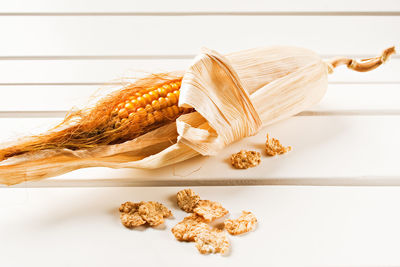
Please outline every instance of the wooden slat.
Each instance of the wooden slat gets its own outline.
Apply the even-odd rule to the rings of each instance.
[[[8,84],[16,84],[20,85],[27,84],[66,84],[70,83],[75,84],[102,84],[112,82],[119,82],[123,81],[124,77],[141,77],[149,73],[182,70],[186,69],[192,63],[192,58],[184,59],[168,59],[156,58],[154,59],[103,59],[95,60],[91,59],[63,60],[0,60],[0,94],[5,87],[1,85]],[[364,83],[370,82],[377,83],[400,82],[400,57],[393,57],[386,65],[367,73],[359,73],[349,70],[344,66],[337,68],[333,74],[329,76],[329,81],[335,83],[355,83],[359,82]],[[377,49],[376,53],[381,50]]]
[[[394,16],[284,16],[141,16],[98,16],[94,17],[88,16],[50,16],[40,17],[1,16],[0,21],[0,35],[3,39],[0,43],[0,56],[67,55],[152,55],[156,54],[167,55],[179,55],[196,54],[203,45],[217,50],[223,53],[254,47],[275,44],[300,46],[310,48],[321,54],[367,54],[374,53],[390,45],[399,44],[400,40],[398,33],[400,26],[400,16]]]
[[[142,77],[148,73],[172,71],[179,70],[183,70],[190,66],[192,59],[167,59],[157,58],[159,59],[135,60],[45,60],[0,60],[0,70],[3,74],[0,78],[0,84],[5,83],[17,83],[21,84],[26,83],[97,83],[120,82],[125,77]]]
[[[400,187],[296,187],[266,186],[248,187],[204,187],[192,188],[203,198],[220,202],[231,212],[230,216],[234,218],[243,210],[250,210],[258,217],[258,225],[255,231],[242,236],[228,236],[231,243],[231,253],[227,256],[211,255],[205,256],[198,253],[194,243],[176,241],[170,230],[176,224],[188,215],[175,205],[175,194],[183,187],[119,188],[100,188],[0,189],[0,233],[2,240],[0,247],[3,257],[0,258],[0,265],[9,267],[34,266],[53,267],[82,266],[161,266],[165,265],[182,266],[211,266],[317,266],[399,266],[398,248],[400,216],[397,210],[400,199]],[[165,225],[154,229],[150,227],[141,227],[136,230],[129,230],[123,227],[119,221],[118,207],[122,202],[129,201],[152,200],[162,202],[172,210],[174,217],[165,221]]]
[[[145,185],[204,184],[321,184],[325,185],[340,184],[400,184],[400,167],[397,156],[400,145],[400,116],[298,116],[265,128],[256,136],[245,139],[226,148],[214,157],[198,157],[176,165],[154,170],[149,170],[93,168],[79,170],[60,176],[56,178],[22,186],[53,186],[68,185],[72,186],[127,185]],[[282,143],[293,146],[293,151],[286,155],[278,157],[263,157],[260,166],[243,171],[234,170],[227,161],[231,154],[242,149],[262,151],[264,146],[265,138],[267,132],[274,137],[278,137]],[[6,136],[14,138],[23,134],[40,132],[39,126],[58,121],[58,119],[10,119],[2,118],[0,122],[0,127],[5,130],[0,131],[0,139],[5,140]]]
[[[330,84],[327,93],[320,103],[306,111],[305,113],[312,114],[313,112],[317,114],[334,114],[349,113],[362,115],[370,113],[381,114],[387,113],[391,114],[400,112],[400,84]]]
[[[4,117],[1,112],[8,114],[22,114],[29,115],[29,112],[46,112],[43,116],[52,115],[54,111],[61,116],[73,107],[85,104],[92,95],[97,92],[100,86],[92,85],[79,85],[75,86],[57,85],[40,85],[38,86],[0,86],[0,116]],[[316,113],[340,114],[344,112],[361,114],[370,113],[396,113],[400,112],[400,83],[398,84],[330,84],[326,95],[319,104],[306,111],[307,114]]]
[[[32,1],[26,0],[5,0],[0,2],[0,9],[1,13],[33,13],[46,13],[50,12],[73,13],[79,12],[92,13],[98,12],[107,13],[124,13],[128,12],[139,13],[148,12],[153,13],[158,12],[162,13],[179,12],[270,12],[369,12],[387,12],[400,11],[399,2],[395,0],[373,1],[369,1],[355,0],[351,1],[341,0],[334,1],[322,0],[309,0],[297,1],[289,0],[273,1],[251,0],[244,1],[238,0],[227,0],[217,1],[205,0],[196,2],[195,6],[191,1],[181,1],[177,0],[163,1],[150,0],[150,1],[127,0],[105,1],[88,0],[84,1],[74,0],[61,0],[57,1],[41,0]]]

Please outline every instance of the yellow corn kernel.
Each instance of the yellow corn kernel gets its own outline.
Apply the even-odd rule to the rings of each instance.
[[[130,129],[135,129],[139,130],[142,127],[150,126],[155,123],[160,123],[164,121],[174,120],[181,114],[188,111],[190,109],[179,108],[177,105],[180,93],[179,90],[181,83],[180,81],[176,81],[156,87],[152,87],[147,89],[142,89],[122,102],[118,104],[111,114],[118,115],[116,122],[112,122],[115,128],[128,124]]]
[[[169,99],[171,103],[171,105],[175,105],[177,103],[177,99],[175,95],[176,94],[170,93],[167,94],[167,99]]]
[[[154,91],[151,91],[147,94],[152,98],[150,99],[155,100],[159,98],[159,95],[157,90],[152,90]]]
[[[167,102],[165,98],[164,97],[160,97],[158,100],[159,104],[160,104],[160,108],[163,109],[167,107]]]
[[[174,114],[174,116],[176,116],[180,113],[179,109],[177,105],[175,105],[171,107]]]
[[[143,97],[140,96],[136,99],[138,103],[139,108],[140,107],[144,107],[146,105],[146,101]]]
[[[143,108],[138,108],[136,112],[136,113],[138,116],[140,120],[141,120],[145,119],[147,113],[145,109]]]
[[[153,105],[147,104],[145,108],[146,112],[148,113],[152,113],[154,110],[152,106]]]
[[[163,88],[158,88],[157,90],[160,97],[165,97],[166,95],[166,90]]]
[[[141,97],[145,100],[146,104],[148,104],[152,102],[152,99],[150,95],[146,93],[147,94],[145,94]]]
[[[128,112],[132,112],[135,108],[135,106],[131,103],[133,102],[129,102],[125,104],[125,108]]]
[[[165,90],[167,94],[172,88],[170,84],[165,84],[162,86]]]
[[[147,116],[147,125],[151,125],[155,123],[155,119],[153,114],[152,113],[148,113]]]
[[[157,110],[153,112],[154,117],[156,122],[160,122],[163,121],[163,116],[162,112],[161,112],[158,110]]]
[[[175,115],[173,109],[171,107],[167,107],[166,110],[168,120],[169,119],[173,119]]]
[[[154,110],[159,110],[161,108],[160,104],[158,100],[154,100],[153,102],[152,100],[152,106]]]
[[[124,108],[122,108],[121,110],[120,108],[118,115],[121,119],[123,118],[127,118],[129,115],[128,111]]]
[[[179,88],[179,87],[177,83],[176,82],[174,83],[169,84],[171,85],[172,91],[180,89]]]

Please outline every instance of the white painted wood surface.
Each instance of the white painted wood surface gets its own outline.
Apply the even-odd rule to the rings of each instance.
[[[164,3],[129,1],[105,2],[51,1],[39,0],[34,2],[26,1],[3,1],[0,5],[0,33],[3,39],[0,45],[0,121],[2,140],[40,132],[55,124],[72,106],[85,103],[87,98],[107,83],[121,84],[129,77],[134,77],[149,72],[185,69],[201,46],[208,46],[223,53],[256,46],[277,44],[303,46],[317,51],[325,59],[341,55],[360,58],[373,56],[389,45],[400,44],[399,27],[400,2],[388,0],[379,3],[352,1],[304,1],[300,4],[294,1],[289,5],[285,1],[271,4],[261,1],[218,3],[203,2],[195,5],[180,1]],[[44,182],[32,183],[33,187],[60,184],[78,185],[88,181],[101,184],[126,183],[137,184],[142,182],[154,185],[161,181],[171,183],[181,180],[213,183],[246,181],[250,183],[397,184],[399,172],[396,161],[400,98],[400,58],[397,54],[388,64],[370,73],[356,73],[340,67],[331,75],[328,92],[320,103],[292,119],[266,128],[256,137],[247,139],[225,150],[214,163],[212,159],[195,159],[176,167],[182,168],[198,161],[209,162],[207,167],[184,178],[173,176],[169,171],[107,170],[93,168],[74,172]],[[296,149],[285,157],[265,159],[262,167],[247,172],[244,178],[242,173],[234,172],[224,160],[231,152],[244,146],[249,142],[263,143],[266,131],[273,134]],[[221,162],[220,171],[210,175],[203,169],[214,168],[216,162]],[[317,163],[311,169],[309,160]],[[305,129],[298,135],[298,128]]]
[[[257,135],[232,145],[216,157],[193,159],[175,166],[154,171],[95,168],[79,170],[47,180],[10,187],[0,186],[0,266],[130,266],[137,265],[216,266],[400,266],[398,247],[400,217],[396,211],[400,198],[400,188],[381,185],[400,185],[400,168],[398,162],[400,127],[400,58],[397,54],[387,65],[369,73],[355,73],[339,67],[331,76],[327,94],[319,104],[286,121],[269,126]],[[325,0],[277,1],[247,0],[200,1],[62,0],[0,0],[0,141],[25,135],[39,133],[58,122],[71,107],[84,102],[94,91],[108,83],[121,83],[126,78],[149,72],[185,69],[202,46],[207,46],[223,53],[264,45],[297,45],[314,50],[326,59],[336,56],[372,57],[388,46],[395,45],[400,49],[400,1]],[[202,186],[194,188],[205,198],[221,201],[235,216],[241,209],[251,209],[261,221],[256,232],[240,237],[231,237],[232,253],[227,257],[199,255],[192,244],[176,242],[169,229],[185,215],[173,203],[173,195],[183,186]],[[129,231],[119,224],[117,206],[127,200],[154,200],[164,202],[173,209],[175,220],[166,220],[166,230]],[[280,157],[264,158],[260,167],[242,172],[232,170],[226,160],[231,153],[243,148],[261,148],[267,131],[293,147],[293,152]],[[349,187],[327,186],[293,186],[294,185],[354,185]],[[292,186],[264,186],[288,184]]]
[[[65,85],[84,84],[95,84],[99,87],[105,83],[114,82],[121,82],[125,78],[130,78],[147,73],[156,71],[159,72],[175,70],[183,70],[189,66],[194,55],[184,56],[189,58],[178,59],[174,58],[169,59],[156,57],[148,59],[133,59],[128,54],[126,59],[122,59],[120,55],[116,60],[113,56],[107,57],[90,57],[86,59],[65,57],[52,59],[47,57],[35,59],[26,60],[18,58],[8,59],[0,59],[0,70],[3,75],[0,76],[0,84],[1,88],[12,85],[37,84],[61,84]],[[387,64],[371,72],[363,73],[351,72],[345,67],[338,67],[333,74],[329,75],[329,83],[336,83],[400,83],[400,78],[398,74],[400,71],[400,57],[396,54]],[[366,58],[375,56],[382,51],[382,47],[373,49],[369,54],[355,56]],[[324,56],[325,60],[334,56]]]
[[[351,12],[355,13],[368,12],[380,13],[400,11],[400,8],[397,0],[370,1],[356,0],[349,1],[345,0],[339,0],[335,1],[323,0],[318,1],[312,0],[295,1],[289,0],[274,1],[252,0],[243,1],[239,0],[223,0],[219,1],[205,0],[198,2],[180,0],[160,1],[155,0],[143,1],[117,0],[113,1],[104,1],[88,0],[84,1],[76,0],[37,0],[33,1],[18,0],[0,2],[0,9],[3,14],[18,13],[30,14],[67,13],[87,13],[91,14],[102,13],[124,14],[128,12],[136,14],[147,13],[156,13],[163,14],[172,12],[177,14],[199,12],[208,14],[215,12],[220,12],[224,13],[229,12],[239,13],[246,12],[255,13],[264,12],[268,13],[283,12],[291,12],[294,14],[301,12],[309,12],[312,14],[316,12],[340,12],[347,13]]]
[[[194,158],[181,163],[154,170],[126,169],[90,168],[78,170],[50,179],[28,184],[21,186],[67,186],[95,186],[126,185],[130,186],[145,185],[201,185],[268,184],[359,185],[400,185],[400,166],[398,162],[398,152],[396,148],[400,147],[400,128],[400,116],[298,116],[277,124],[272,125],[262,130],[255,136],[244,139],[228,147],[216,156]],[[232,168],[228,160],[231,154],[243,149],[263,151],[267,131],[272,136],[277,136],[285,144],[289,144],[293,147],[293,151],[280,157],[266,157],[263,152],[262,162],[258,167],[240,171]],[[50,119],[14,119],[0,119],[2,125],[15,125],[13,129],[25,127],[30,123],[37,125],[45,125]],[[14,137],[18,135],[15,131],[9,136]]]
[[[214,49],[222,53],[226,53],[248,48],[271,45],[290,45],[304,47],[312,49],[321,54],[341,53],[346,54],[368,54],[400,42],[398,31],[400,27],[400,16],[256,16],[224,16],[212,15],[210,16],[0,16],[0,34],[3,38],[0,44],[0,56],[47,56],[114,55],[192,55],[197,53],[201,46],[206,46]]]
[[[229,237],[232,246],[230,255],[223,257],[219,255],[200,256],[193,243],[175,241],[170,229],[187,214],[176,207],[174,195],[183,187],[119,188],[74,188],[0,189],[0,236],[1,265],[9,267],[30,266],[99,266],[258,266],[398,266],[400,262],[398,248],[400,216],[397,211],[400,192],[400,187],[326,187],[239,186],[235,187],[204,187],[192,188],[205,199],[220,201],[231,213],[234,217],[243,210],[250,210],[257,216],[259,223],[256,230],[243,236]],[[175,218],[166,220],[165,227],[160,229],[144,228],[137,230],[128,230],[119,223],[118,206],[128,200],[134,201],[145,200],[153,200],[162,202],[172,209]]]

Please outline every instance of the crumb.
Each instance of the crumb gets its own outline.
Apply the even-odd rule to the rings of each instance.
[[[254,167],[258,165],[261,161],[261,156],[259,152],[242,150],[236,154],[232,154],[231,159],[231,163],[234,168],[239,169],[246,169],[250,167]]]
[[[209,200],[200,200],[197,205],[193,210],[195,213],[201,216],[206,220],[204,221],[210,222],[214,220],[215,219],[222,217],[228,213],[228,212],[220,203],[211,201]]]
[[[138,203],[128,202],[123,203],[119,208],[120,214],[121,223],[128,228],[131,228],[145,224],[147,221],[151,226],[155,226],[163,223],[165,217],[168,217],[172,215],[171,211],[162,204],[157,202],[149,201],[151,202],[142,202],[144,201]]]
[[[242,215],[236,219],[226,219],[224,222],[225,229],[232,235],[237,235],[251,231],[256,228],[257,220],[253,213],[245,211],[242,211]]]
[[[204,231],[198,234],[195,238],[196,246],[200,253],[202,254],[217,253],[226,254],[229,250],[229,248],[230,244],[225,231],[216,229],[214,229],[210,231]]]
[[[131,228],[145,224],[147,222],[139,215],[138,210],[139,207],[143,202],[138,203],[126,202],[120,206],[119,211],[121,212],[120,215],[121,222],[125,227],[130,228]]]
[[[172,215],[172,212],[162,204],[157,202],[150,201],[143,204],[139,207],[138,211],[141,217],[148,223],[152,226],[156,226],[161,224],[164,223],[164,217],[168,217]]]
[[[132,211],[134,212],[137,211],[137,210],[141,204],[145,203],[143,202],[137,203],[129,202],[129,201],[124,203],[119,207],[119,211],[124,213],[128,213]]]
[[[280,143],[280,141],[274,138],[269,139],[269,135],[267,133],[266,147],[266,151],[267,155],[272,156],[278,155],[279,154],[283,154],[288,152],[291,150],[291,146],[285,147]]]
[[[146,223],[146,221],[140,216],[138,212],[135,212],[131,213],[121,213],[120,216],[121,222],[125,227],[130,228],[136,227],[142,225]]]
[[[180,208],[185,211],[191,213],[189,212],[193,212],[193,210],[197,204],[199,202],[200,198],[195,192],[190,189],[184,189],[186,190],[182,190],[177,193],[177,203]]]
[[[204,231],[209,231],[210,226],[204,222],[206,221],[201,217],[195,214],[191,214],[183,219],[184,220],[180,222],[171,229],[171,231],[174,235],[177,240],[182,241],[187,241],[191,242],[194,241],[195,237]]]

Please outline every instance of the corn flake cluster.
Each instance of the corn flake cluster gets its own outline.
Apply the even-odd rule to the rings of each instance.
[[[177,193],[177,203],[179,207],[183,210],[187,212],[193,212],[193,210],[196,206],[200,199],[200,197],[194,193],[195,192],[190,189],[184,189],[186,190],[182,190]]]
[[[225,232],[225,231],[217,229],[213,229],[210,231],[205,231],[201,232],[195,237],[196,247],[202,255],[203,254],[218,253],[225,254],[229,251],[230,243]]]
[[[246,169],[250,167],[255,167],[260,164],[261,160],[261,157],[260,153],[255,151],[251,151],[241,150],[240,152],[236,153],[231,156],[231,163],[234,168],[239,169]]]
[[[194,213],[192,213],[172,228],[172,232],[176,239],[180,241],[186,241],[191,242],[195,241],[195,237],[201,233],[202,232],[206,232],[210,230],[210,226],[207,224],[203,218]]]
[[[136,227],[147,223],[151,226],[157,226],[164,223],[164,218],[172,216],[172,212],[162,204],[158,202],[151,201],[147,202],[142,201],[138,203],[126,202],[121,205],[119,209],[121,222],[125,227],[130,228]]]
[[[228,212],[220,203],[208,200],[200,200],[197,205],[193,210],[195,213],[203,217],[206,222],[211,222],[228,214]]]
[[[224,222],[225,229],[232,235],[237,235],[245,233],[254,230],[256,226],[257,222],[257,220],[253,213],[245,211],[242,211],[242,215],[239,218],[235,219],[226,219]]]
[[[284,154],[290,151],[291,150],[291,146],[285,147],[282,145],[278,139],[272,138],[270,139],[268,134],[267,133],[266,147],[266,151],[267,155],[272,156],[283,154]]]
[[[227,235],[227,232],[233,235],[239,235],[254,230],[257,224],[257,219],[251,212],[243,211],[241,216],[236,219],[225,219],[223,225],[224,229],[218,229],[209,224],[227,215],[229,211],[223,207],[220,203],[208,200],[203,200],[195,192],[190,189],[187,189],[177,192],[177,203],[180,208],[190,214],[170,230],[178,241],[194,242],[196,247],[201,254],[208,254],[213,253],[228,254],[230,247],[230,242]],[[124,203],[119,207],[121,223],[128,228],[133,228],[142,225],[147,224],[151,226],[156,226],[164,223],[164,218],[172,216],[172,212],[161,203],[153,201],[142,201],[137,203],[129,202]]]
[[[251,212],[243,212],[242,216],[235,220],[226,219],[224,222],[225,229],[217,229],[212,227],[208,224],[224,216],[229,213],[220,203],[208,200],[201,200],[199,196],[190,189],[185,189],[177,193],[177,202],[179,207],[186,212],[193,212],[172,228],[172,233],[178,241],[196,242],[196,247],[201,254],[219,253],[224,254],[229,252],[230,243],[226,233],[225,228],[230,234],[236,235],[250,231],[254,229],[257,223],[257,220]]]

